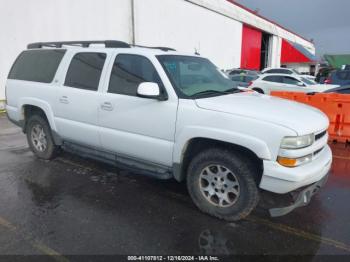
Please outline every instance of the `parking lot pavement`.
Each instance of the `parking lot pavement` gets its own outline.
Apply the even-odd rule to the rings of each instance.
[[[36,159],[27,147],[25,137],[19,129],[10,124],[4,116],[0,117],[0,254],[45,254],[64,259],[63,255],[116,254],[134,255],[139,254],[155,255],[160,254],[207,254],[216,255],[239,254],[282,254],[309,255],[308,261],[318,254],[350,254],[350,210],[348,204],[350,197],[350,148],[343,145],[332,145],[334,153],[334,164],[328,184],[313,200],[309,206],[298,209],[285,217],[277,218],[270,218],[261,206],[246,220],[236,223],[230,223],[216,219],[201,213],[192,203],[184,185],[173,181],[162,181],[134,174],[65,153],[53,161],[43,161]]]

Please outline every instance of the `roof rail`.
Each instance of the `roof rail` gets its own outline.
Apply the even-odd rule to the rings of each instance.
[[[61,48],[64,45],[87,47],[88,47],[92,44],[104,44],[106,48],[129,48],[131,47],[128,43],[120,41],[114,40],[107,40],[103,41],[72,41],[52,42],[42,42],[32,43],[27,46],[28,49],[33,49],[45,47]]]
[[[91,44],[104,44],[106,48],[126,48],[137,47],[153,49],[158,49],[164,51],[176,51],[175,49],[167,47],[151,47],[139,45],[129,45],[128,43],[120,41],[114,40],[107,40],[103,41],[71,41],[49,42],[39,42],[28,44],[27,48],[30,49],[36,49],[45,47],[60,48],[65,45],[71,46],[90,47]]]
[[[176,51],[176,49],[168,47],[153,47],[138,45],[134,45],[134,47],[146,48],[153,49],[158,49],[164,51]]]

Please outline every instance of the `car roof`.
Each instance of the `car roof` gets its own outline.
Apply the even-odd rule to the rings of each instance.
[[[299,76],[294,74],[290,74],[276,73],[266,73],[268,74],[264,74],[259,77],[275,76],[285,76],[297,78],[301,78],[303,76]]]
[[[270,68],[266,68],[263,70],[261,71],[265,71],[277,69],[277,70],[280,69],[286,70],[293,71],[291,68],[277,67],[268,67]]]

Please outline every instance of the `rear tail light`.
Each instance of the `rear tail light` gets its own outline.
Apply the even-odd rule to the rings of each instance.
[[[252,86],[253,82],[251,81],[248,83],[248,87]]]
[[[329,78],[325,80],[324,83],[327,84],[331,84],[332,82],[333,81]]]

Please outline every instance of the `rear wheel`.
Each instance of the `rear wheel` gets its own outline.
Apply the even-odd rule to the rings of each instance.
[[[257,186],[254,178],[256,174],[256,169],[250,164],[249,159],[244,158],[235,153],[228,150],[220,149],[210,149],[199,154],[193,159],[188,168],[187,183],[189,192],[194,202],[200,210],[216,217],[230,221],[235,221],[247,217],[256,206],[258,202],[259,196]]]
[[[54,158],[58,150],[58,148],[54,143],[52,136],[50,127],[45,118],[39,115],[34,115],[29,118],[26,130],[28,143],[30,148],[37,157],[43,159],[48,160]]]

